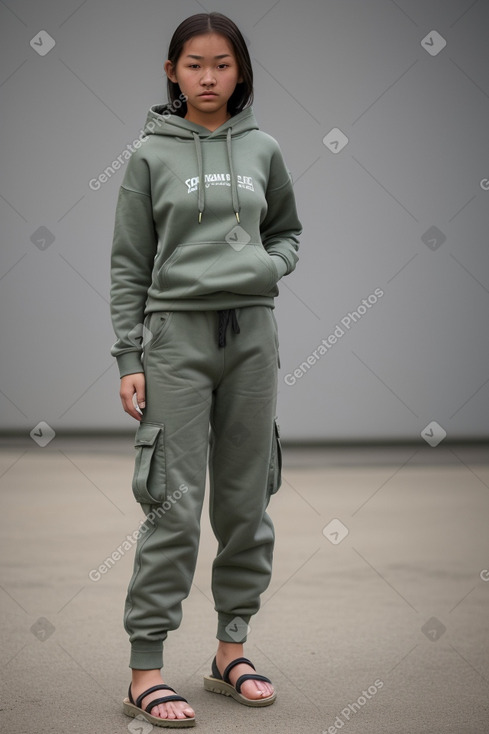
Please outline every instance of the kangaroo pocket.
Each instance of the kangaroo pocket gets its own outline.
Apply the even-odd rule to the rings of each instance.
[[[164,424],[158,424],[140,423],[136,433],[135,441],[136,455],[132,487],[135,498],[139,503],[160,504],[166,500],[166,470]]]
[[[177,298],[193,298],[220,291],[224,291],[247,295],[269,295],[277,281],[277,271],[272,260],[262,245],[254,243],[240,244],[229,244],[225,242],[180,243],[171,255],[163,264],[158,273],[159,286],[166,296]]]
[[[268,490],[269,494],[273,494],[277,492],[281,485],[282,481],[282,450],[281,446],[279,425],[276,418],[273,424],[273,431],[272,446],[269,469],[268,482]]]

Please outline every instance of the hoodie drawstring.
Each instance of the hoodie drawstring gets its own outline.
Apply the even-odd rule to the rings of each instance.
[[[231,185],[233,209],[238,223],[240,222],[239,215],[240,207],[237,187],[232,155],[232,129],[230,126],[227,131],[226,142],[231,180]]]
[[[200,224],[205,207],[205,185],[203,167],[202,147],[200,137],[198,133],[194,131],[192,132],[196,150],[196,154],[198,167],[198,220]],[[226,137],[226,145],[231,182],[231,188],[233,209],[238,223],[240,222],[239,214],[240,208],[238,190],[234,168],[232,154],[232,128],[228,127]]]
[[[198,167],[198,207],[199,217],[198,221],[201,222],[202,216],[205,206],[205,201],[204,186],[202,185],[203,179],[203,168],[202,151],[201,146],[200,137],[197,132],[193,132],[194,144],[195,144]]]

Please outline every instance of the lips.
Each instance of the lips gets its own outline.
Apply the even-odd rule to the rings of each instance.
[[[204,92],[198,95],[199,96],[213,97],[217,96],[217,94],[212,92]]]

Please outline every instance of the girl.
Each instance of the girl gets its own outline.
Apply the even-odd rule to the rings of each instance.
[[[180,626],[182,601],[189,593],[196,563],[207,460],[209,464],[211,524],[219,545],[212,569],[212,589],[217,615],[218,649],[212,665],[212,674],[204,677],[204,689],[224,694],[249,707],[273,704],[276,695],[269,679],[256,673],[253,664],[242,655],[250,617],[256,612],[271,575],[274,529],[266,510],[270,497],[280,486],[281,453],[275,411],[279,360],[277,326],[273,311],[278,279],[295,269],[301,224],[297,216],[291,180],[276,140],[258,130],[251,106],[253,91],[252,67],[244,39],[234,22],[219,13],[197,14],[183,21],[173,34],[166,63],[169,104],[152,106],[148,114],[144,139],[129,161],[118,197],[112,255],[111,313],[117,340],[110,353],[117,358],[121,379],[120,397],[125,411],[141,422],[136,433],[136,460],[132,488],[147,518],[140,532],[125,608],[124,625],[130,636],[132,679],[123,712],[163,727],[189,727],[195,723],[194,712],[186,700],[164,684],[161,676],[163,643],[169,631]]]

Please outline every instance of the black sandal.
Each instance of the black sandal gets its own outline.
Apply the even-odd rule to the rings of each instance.
[[[237,679],[235,686],[233,686],[229,679],[229,672],[237,665],[243,663],[250,665],[255,671],[255,667],[251,661],[246,658],[241,657],[234,660],[228,665],[221,676],[217,667],[216,658],[212,662],[212,676],[204,676],[204,686],[205,690],[222,694],[230,697],[242,704],[253,707],[261,707],[270,705],[276,700],[276,692],[269,696],[259,699],[250,699],[241,694],[241,684],[247,680],[258,680],[271,684],[271,680],[264,676],[256,674],[244,674]]]
[[[129,686],[128,697],[123,700],[123,711],[128,717],[143,719],[156,726],[171,728],[178,728],[191,727],[195,725],[195,717],[187,717],[183,719],[165,719],[151,715],[151,710],[157,705],[173,701],[182,701],[188,703],[187,699],[177,694],[172,688],[165,684],[162,684],[151,687],[145,691],[134,701],[131,690],[131,685]],[[168,690],[175,694],[158,698],[150,702],[144,710],[141,707],[142,700],[148,695],[157,690]]]

